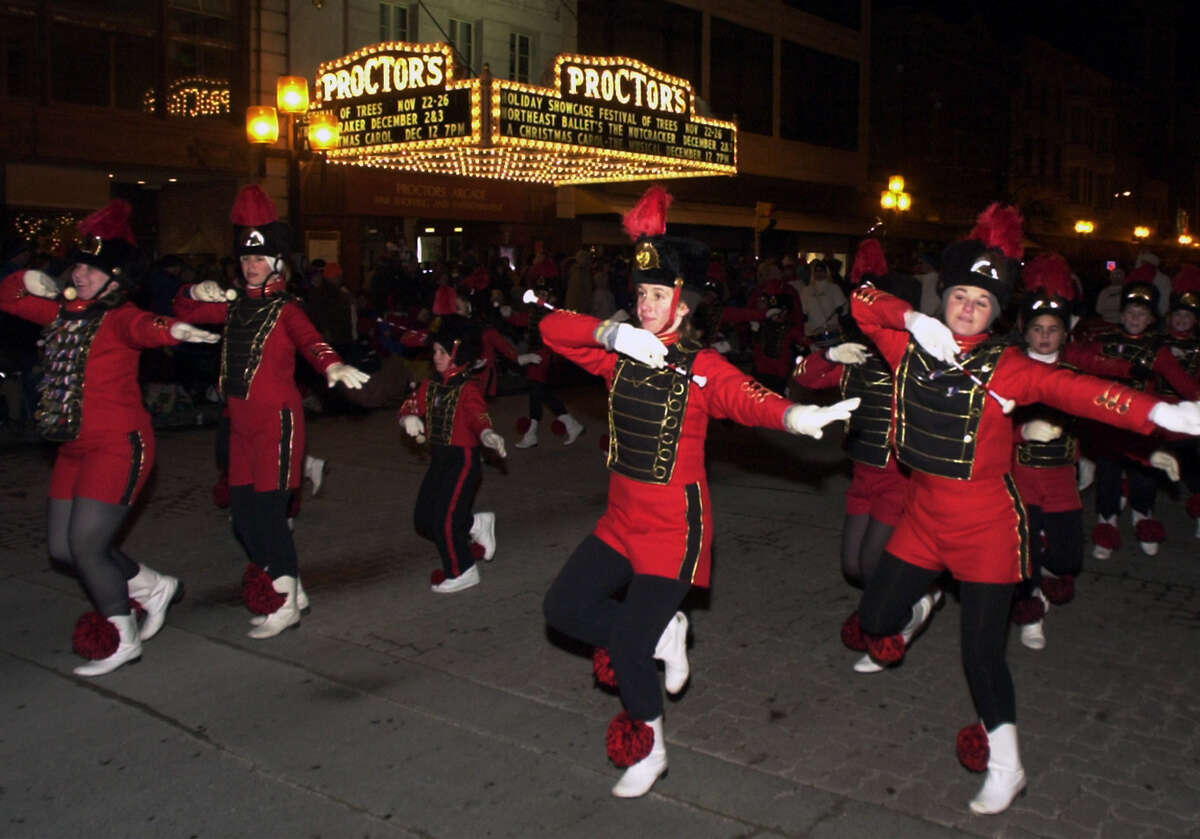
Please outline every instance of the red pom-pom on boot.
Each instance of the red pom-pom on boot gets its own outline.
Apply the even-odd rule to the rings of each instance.
[[[1061,605],[1071,602],[1075,595],[1075,576],[1065,575],[1057,577],[1046,575],[1044,571],[1041,583],[1041,590],[1051,604],[1056,605]]]
[[[79,656],[93,660],[105,659],[116,651],[119,641],[119,634],[116,626],[98,612],[91,611],[84,614],[78,619],[73,634],[73,649]]]
[[[841,630],[841,639],[844,645],[853,651],[864,652],[869,648],[861,626],[859,613],[856,609],[845,621]]]
[[[612,790],[613,796],[625,798],[639,797],[649,792],[655,782],[667,769],[667,762],[661,716],[647,723],[634,719],[626,712],[622,712],[610,724],[606,737],[606,744],[609,756],[617,766],[629,766]]]
[[[611,662],[611,658],[607,648],[595,647],[593,653],[593,671],[595,679],[601,685],[615,690],[618,686],[617,676]]]
[[[978,722],[960,729],[956,739],[956,750],[959,761],[964,767],[973,772],[982,772],[986,770],[989,756],[989,748],[987,734],[982,723]]]
[[[256,614],[269,615],[280,609],[287,599],[285,595],[276,591],[269,575],[260,567],[252,563],[248,563],[243,576],[242,585],[243,599],[248,609]]]

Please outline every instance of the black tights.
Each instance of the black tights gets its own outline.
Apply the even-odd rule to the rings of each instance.
[[[872,577],[894,528],[879,521],[868,514],[846,515],[844,521],[842,547],[842,571],[847,580],[857,585],[864,586]]]
[[[1019,585],[1020,597],[1030,597],[1041,582],[1043,568],[1056,576],[1076,576],[1081,572],[1083,561],[1083,509],[1046,513],[1039,507],[1027,505],[1028,527],[1031,538],[1032,573],[1030,579]],[[1045,535],[1045,547],[1042,541],[1043,531]]]
[[[291,531],[287,523],[291,494],[290,490],[256,492],[252,484],[229,487],[234,531],[246,550],[251,562],[263,569],[273,579],[285,576],[298,576],[298,560]]]
[[[547,384],[529,379],[529,415],[531,420],[540,421],[543,413],[543,404],[549,407],[556,417],[568,412],[564,404]],[[545,352],[549,350],[541,350]]]
[[[663,701],[653,654],[658,640],[690,588],[687,581],[634,573],[629,560],[594,535],[589,535],[576,549],[552,584],[544,599],[544,614],[549,625],[569,636],[597,647],[606,647],[609,651],[623,705],[634,719],[648,721],[663,715]],[[613,596],[627,586],[624,601]]]
[[[129,507],[85,498],[67,500],[50,498],[47,507],[47,541],[50,554],[55,560],[72,568],[79,578],[97,610],[106,617],[130,614],[127,580],[138,574],[139,566],[115,546],[113,542],[129,511]]]
[[[962,613],[961,636],[962,661],[974,703],[985,728],[990,731],[1002,724],[1016,722],[1015,690],[1006,661],[1006,642],[1014,585],[1010,584],[959,582]],[[887,636],[899,633],[911,616],[912,604],[925,594],[938,576],[940,572],[915,566],[885,552],[863,595],[860,607],[860,619],[864,632],[877,636]]]

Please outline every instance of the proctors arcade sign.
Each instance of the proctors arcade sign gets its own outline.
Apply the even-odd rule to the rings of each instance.
[[[556,185],[737,174],[737,130],[733,123],[696,115],[696,96],[690,83],[631,59],[562,54],[555,59],[553,88],[492,78],[486,68],[479,78],[456,79],[452,48],[447,45],[392,42],[365,47],[352,54],[320,65],[316,82],[316,110],[334,112],[342,125],[338,147],[327,154],[331,162],[431,173],[516,180]]]

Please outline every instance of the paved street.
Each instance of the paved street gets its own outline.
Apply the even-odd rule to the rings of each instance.
[[[594,685],[588,653],[547,635],[540,600],[557,569],[602,512],[607,478],[600,452],[603,402],[599,392],[579,389],[563,394],[590,428],[570,449],[547,433],[535,450],[513,450],[523,396],[502,397],[492,411],[511,448],[506,472],[488,467],[476,509],[497,511],[499,551],[477,588],[443,598],[428,591],[437,553],[412,531],[411,516],[424,455],[404,441],[389,412],[317,419],[309,425],[310,452],[330,461],[322,494],[305,497],[296,529],[303,579],[314,605],[299,630],[268,641],[251,641],[238,587],[244,561],[223,512],[212,505],[212,428],[160,433],[158,470],[124,545],[130,556],[185,579],[187,594],[136,665],[90,681],[72,676],[71,628],[87,603],[74,579],[51,569],[45,552],[43,506],[53,449],[41,445],[0,450],[0,836],[7,837],[774,837],[1200,837],[1200,560],[1181,502],[1159,502],[1171,538],[1155,560],[1138,554],[1127,514],[1121,521],[1126,545],[1103,565],[1089,560],[1075,603],[1049,613],[1046,650],[1034,653],[1009,638],[1028,791],[1001,817],[972,817],[965,806],[981,782],[955,759],[954,734],[974,719],[958,656],[958,606],[951,598],[899,668],[871,676],[856,675],[838,632],[858,596],[840,577],[838,550],[847,471],[834,434],[821,442],[715,424],[710,439],[710,473],[718,529],[713,591],[690,598],[692,682],[681,698],[668,701],[665,722],[671,771],[644,800],[618,801],[607,792],[620,773],[606,759],[603,733],[620,702]]]

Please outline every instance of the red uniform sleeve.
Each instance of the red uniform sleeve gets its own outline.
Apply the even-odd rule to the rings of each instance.
[[[594,317],[571,312],[557,311],[550,314],[541,321],[540,328],[544,343],[553,350],[594,375],[602,375],[610,385],[616,365],[617,355],[603,348],[595,339],[595,332],[602,322]]]
[[[50,324],[57,316],[60,307],[57,301],[30,294],[26,289],[24,283],[24,270],[12,273],[0,283],[0,310],[15,316],[42,326]]]
[[[402,403],[397,415],[398,419],[407,415],[415,415],[423,418],[425,413],[425,403],[428,386],[428,379],[421,381],[416,390]]]
[[[189,294],[193,284],[187,284],[180,287],[173,301],[173,307],[177,318],[185,322],[195,324],[216,324],[225,322],[228,309],[228,303],[212,303],[193,300]]]
[[[1162,347],[1156,356],[1153,366],[1154,372],[1165,379],[1178,394],[1186,401],[1194,401],[1200,398],[1200,388],[1195,380],[1191,377],[1187,373],[1167,347]]]
[[[147,312],[132,305],[125,305],[111,313],[116,316],[114,325],[122,342],[131,347],[140,348],[154,348],[180,344],[169,332],[175,319]]]
[[[463,385],[455,415],[463,417],[474,439],[478,441],[479,436],[484,430],[494,427],[482,392],[474,380],[469,380]]]
[[[1007,350],[989,383],[990,388],[1004,397],[1016,400],[1020,404],[1042,403],[1074,415],[1144,434],[1152,433],[1156,427],[1149,419],[1149,413],[1159,400],[1113,381],[1071,371],[1060,366],[1045,364],[1029,358],[1019,349],[1014,347]]]
[[[715,351],[706,349],[699,352],[693,368],[694,372],[708,378],[703,390],[711,418],[730,419],[742,425],[784,429],[783,416],[792,403],[767,388],[753,378],[731,364]]]
[[[1129,377],[1131,365],[1128,360],[1104,355],[1100,344],[1096,342],[1070,342],[1063,348],[1062,361],[1072,365],[1085,373],[1106,378],[1124,379]]]
[[[497,330],[489,327],[482,332],[482,341],[485,355],[489,353],[502,355],[514,363],[518,354],[515,347]]]
[[[795,369],[794,376],[798,384],[810,389],[818,390],[839,387],[845,365],[830,361],[826,358],[823,351],[816,351],[802,358]]]
[[[523,328],[529,325],[531,318],[531,313],[528,311],[521,311],[513,310],[506,319],[515,326]]]
[[[286,303],[280,316],[280,320],[293,344],[309,364],[318,372],[324,374],[334,363],[342,363],[341,357],[324,341],[300,306],[295,303]]]
[[[758,322],[763,320],[764,310],[751,307],[727,307],[721,312],[720,324],[738,324],[750,322]]]
[[[894,370],[898,367],[908,346],[910,336],[904,324],[905,315],[913,309],[907,302],[867,284],[861,284],[853,293],[851,298],[852,314],[862,331],[875,345]]]

